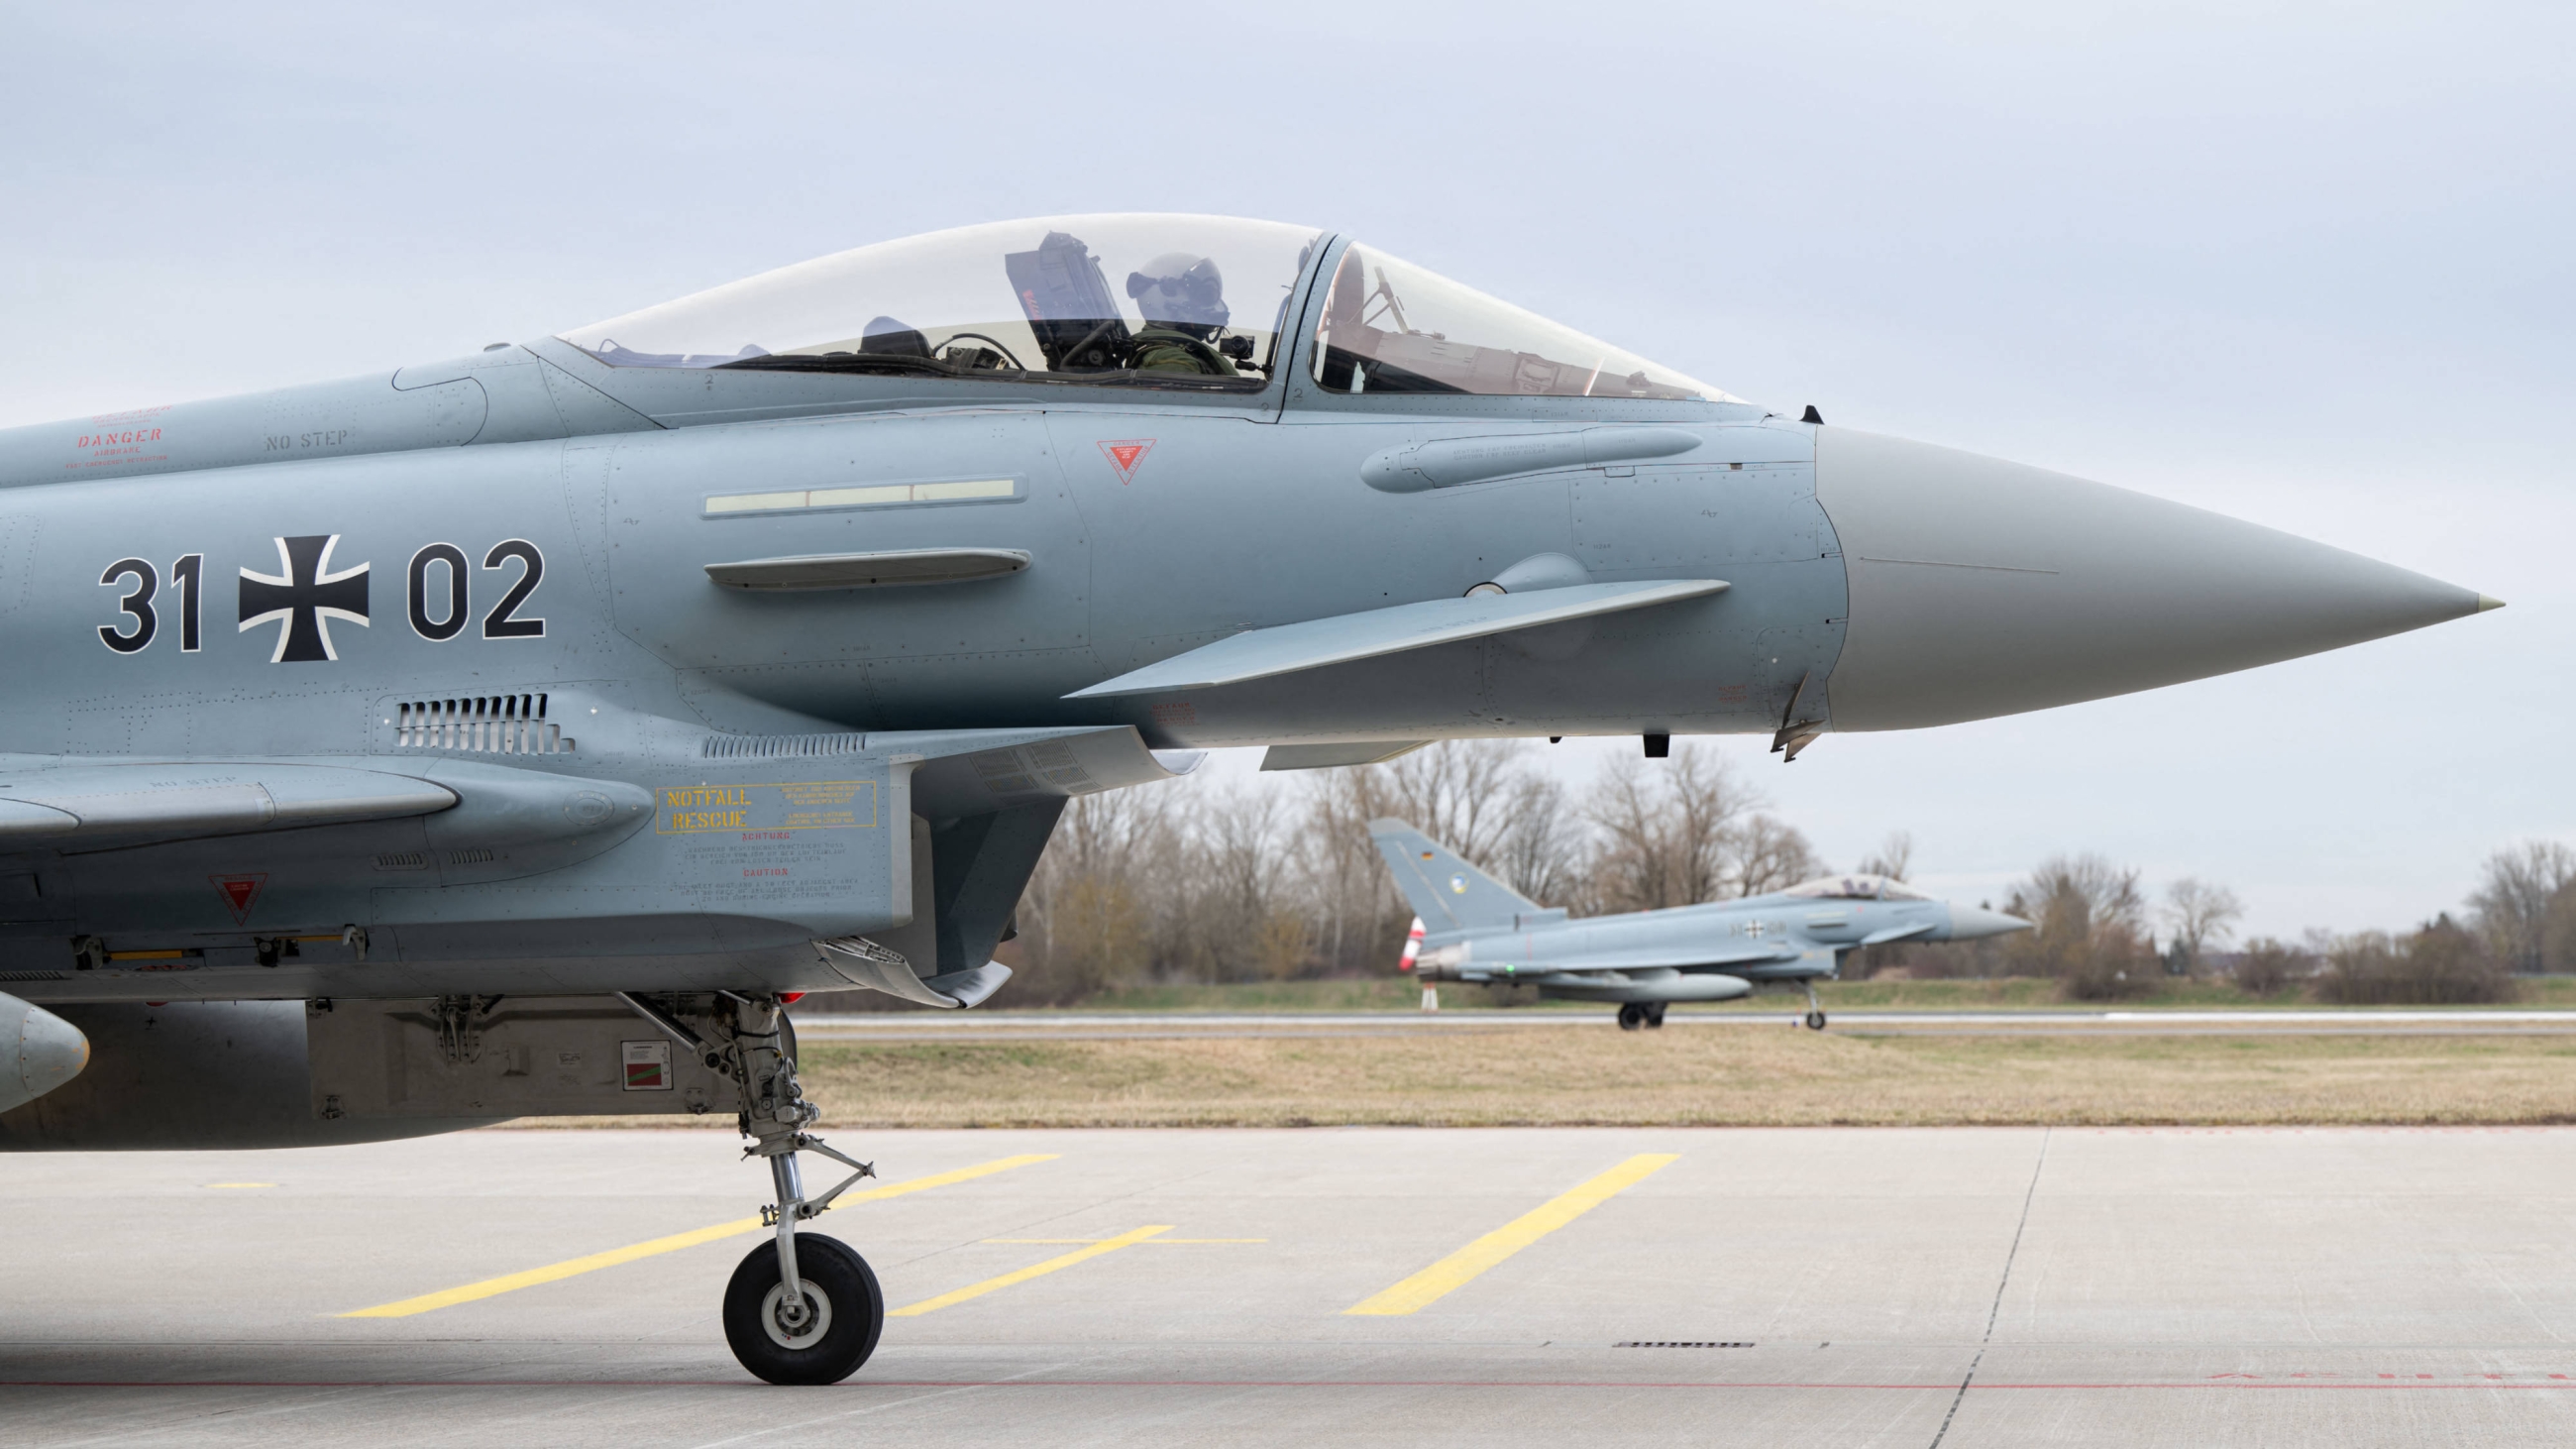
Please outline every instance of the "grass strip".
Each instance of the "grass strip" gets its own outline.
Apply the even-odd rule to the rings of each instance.
[[[833,1126],[1046,1127],[1416,1125],[2069,1125],[2540,1124],[2576,1122],[2576,1038],[2558,1037],[1863,1037],[1786,1029],[1767,1031],[1584,1032],[1542,1029],[1449,1036],[809,1044],[803,1077]]]

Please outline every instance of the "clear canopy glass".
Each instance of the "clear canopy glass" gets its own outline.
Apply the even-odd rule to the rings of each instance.
[[[1741,401],[1722,391],[1394,257],[1354,243],[1344,250],[1325,298],[1312,371],[1318,385],[1343,392],[1607,397]]]
[[[1867,874],[1853,874],[1814,879],[1786,888],[1785,895],[1824,899],[1887,900],[1929,900],[1928,895],[1890,877]]]
[[[563,339],[611,366],[909,375],[1258,390],[1275,368],[1289,294],[1321,236],[1315,229],[1261,221],[1197,215],[1105,214],[996,223],[909,237],[797,264],[568,332]]]

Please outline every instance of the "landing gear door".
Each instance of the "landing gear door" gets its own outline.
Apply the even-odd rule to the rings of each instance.
[[[407,1000],[310,1002],[305,1026],[316,1117],[498,1117],[574,1115],[691,1115],[734,1111],[734,1084],[613,997],[453,997]],[[712,1012],[713,1000],[683,1002],[683,1021]]]

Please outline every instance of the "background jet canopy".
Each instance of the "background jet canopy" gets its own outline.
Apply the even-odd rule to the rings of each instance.
[[[847,251],[756,276],[566,333],[564,340],[615,366],[974,376],[1258,389],[1271,372],[1292,289],[1322,235],[1312,228],[1210,215],[1105,214],[1032,219],[941,231]],[[1152,317],[1153,279],[1177,257],[1200,264],[1188,273],[1186,318]]]
[[[1731,395],[1559,324],[1356,242],[1344,250],[1327,293],[1314,356],[1314,380],[1327,389],[1355,393],[1429,393],[1689,399],[1737,402]]]
[[[1856,899],[1929,900],[1928,895],[1894,879],[1878,875],[1854,874],[1813,879],[1787,888],[1784,895],[1825,899]]]

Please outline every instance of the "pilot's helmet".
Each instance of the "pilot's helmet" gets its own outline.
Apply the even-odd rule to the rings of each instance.
[[[1223,297],[1221,273],[1214,258],[1178,251],[1158,255],[1130,274],[1126,284],[1129,296],[1138,302],[1143,319],[1150,325],[1168,326],[1204,337],[1225,326],[1231,315]]]

